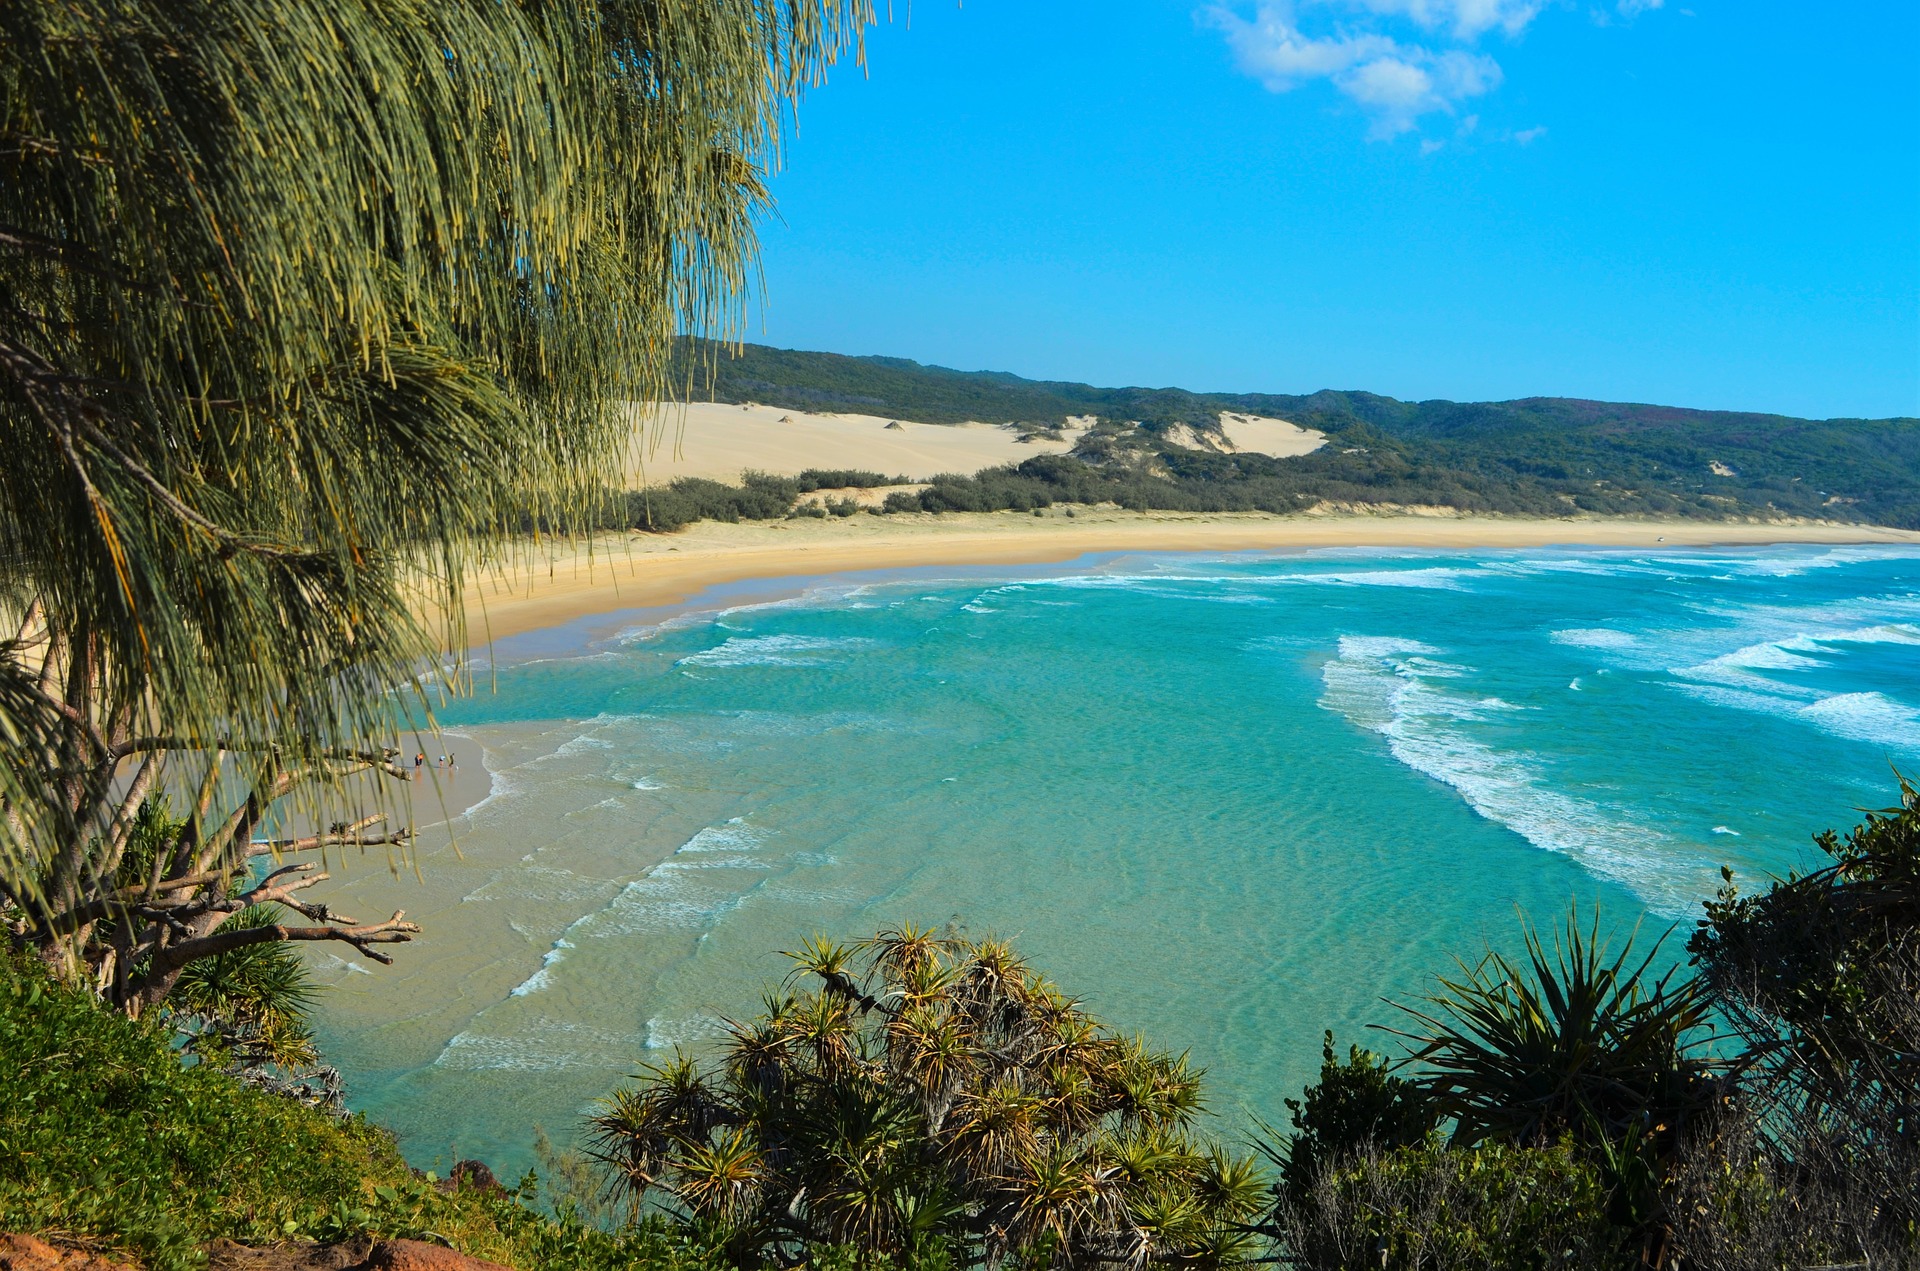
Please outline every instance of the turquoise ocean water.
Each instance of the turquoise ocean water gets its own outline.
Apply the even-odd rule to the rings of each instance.
[[[1322,1028],[1358,1040],[1459,955],[1516,939],[1516,906],[1544,919],[1577,899],[1621,925],[1689,925],[1727,863],[1747,882],[1811,860],[1810,833],[1891,801],[1890,763],[1920,770],[1920,551],[1775,547],[1707,552],[1552,551],[1119,557],[1045,569],[948,570],[824,582],[795,597],[687,614],[598,636],[513,641],[499,648],[495,692],[455,704],[444,720],[487,760],[492,792],[453,823],[462,850],[430,853],[419,879],[370,870],[346,885],[357,906],[407,905],[428,928],[389,971],[329,956],[321,1041],[346,1072],[354,1104],[395,1128],[417,1162],[458,1153],[523,1168],[534,1122],[566,1139],[587,1102],[641,1062],[707,1043],[785,971],[775,952],[816,931],[851,937],[903,919],[1007,936],[1112,1024],[1194,1052],[1231,1127],[1284,1118],[1280,1103],[1316,1069]]]

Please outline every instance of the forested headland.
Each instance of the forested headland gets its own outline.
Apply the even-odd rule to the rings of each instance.
[[[1130,388],[1029,380],[998,372],[962,372],[901,359],[681,342],[674,384],[695,400],[760,403],[807,411],[860,413],[924,423],[988,422],[1055,437],[1068,419],[1096,419],[1067,456],[1043,455],[1009,467],[936,478],[932,489],[894,503],[893,510],[982,511],[1105,502],[1143,509],[1293,513],[1324,504],[1444,507],[1470,513],[1549,517],[1585,515],[1722,519],[1730,517],[1805,518],[1920,529],[1920,419],[1826,420],[1554,398],[1489,403],[1405,402],[1364,392],[1324,391],[1303,396]],[[1181,443],[1219,437],[1222,411],[1282,419],[1326,433],[1329,442],[1311,454],[1281,459]]]

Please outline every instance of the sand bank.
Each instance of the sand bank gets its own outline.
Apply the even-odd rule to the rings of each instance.
[[[672,535],[608,536],[546,554],[524,553],[516,566],[480,581],[470,590],[469,631],[476,641],[521,634],[616,610],[678,604],[710,587],[749,580],[925,566],[1054,563],[1098,552],[1282,550],[1339,547],[1433,548],[1618,547],[1749,545],[1784,543],[1920,545],[1920,532],[1822,523],[1712,523],[1611,519],[1546,520],[1420,515],[1293,516],[1135,512],[1053,508],[1041,517],[1020,513],[918,514],[697,525]]]

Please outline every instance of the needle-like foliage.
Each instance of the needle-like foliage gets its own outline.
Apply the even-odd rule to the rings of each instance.
[[[183,878],[232,883],[266,808],[307,782],[387,766],[399,686],[436,653],[464,649],[462,581],[525,528],[566,529],[613,491],[631,431],[630,401],[668,396],[669,352],[677,332],[729,333],[754,270],[753,222],[792,102],[871,20],[864,0],[7,0],[0,2],[0,637],[0,901],[14,925],[132,1001],[165,990],[165,973],[127,989],[168,942],[204,939],[227,915],[203,908],[109,961],[88,943],[99,918],[128,900],[111,885],[142,800],[159,790],[204,788],[184,836],[138,897],[150,909],[200,896]]]

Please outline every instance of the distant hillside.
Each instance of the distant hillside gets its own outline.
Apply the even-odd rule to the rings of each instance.
[[[1489,403],[1407,402],[1362,392],[1324,391],[1305,396],[1120,388],[1031,380],[1001,372],[962,372],[901,359],[793,351],[748,344],[734,357],[705,344],[684,346],[686,380],[696,398],[879,415],[926,423],[997,422],[1050,431],[1070,416],[1097,416],[1101,422],[1074,451],[1084,471],[1029,459],[1025,479],[1127,489],[1104,497],[1145,506],[1295,509],[1320,501],[1443,505],[1474,511],[1689,516],[1790,515],[1920,528],[1920,419],[1828,420],[1552,398]],[[1330,444],[1317,454],[1283,460],[1189,449],[1167,439],[1174,424],[1216,433],[1221,410],[1275,416],[1329,433]]]

